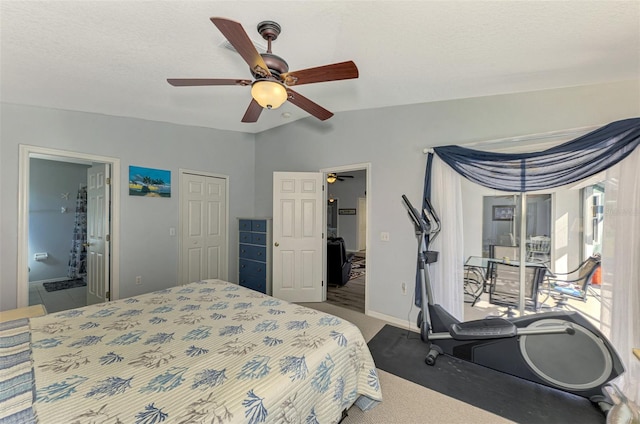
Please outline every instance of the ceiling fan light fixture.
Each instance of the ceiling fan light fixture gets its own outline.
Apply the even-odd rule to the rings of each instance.
[[[286,89],[281,83],[270,80],[257,80],[252,84],[251,93],[252,96],[259,105],[267,109],[275,109],[279,107],[287,100],[288,96]]]
[[[337,179],[337,175],[335,174],[328,174],[327,177],[327,181],[329,184],[333,184]]]

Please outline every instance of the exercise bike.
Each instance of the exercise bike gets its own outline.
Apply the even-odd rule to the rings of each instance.
[[[422,340],[430,346],[425,361],[428,365],[434,366],[438,355],[445,354],[534,382],[587,398],[607,411],[612,404],[603,388],[610,381],[624,372],[624,367],[614,348],[599,330],[579,313],[561,311],[540,313],[516,318],[489,317],[479,320],[460,322],[440,305],[434,304],[428,265],[437,261],[438,252],[428,251],[429,239],[433,240],[440,230],[440,221],[431,204],[427,200],[423,219],[407,198],[404,194],[402,197],[414,224],[419,243],[418,250],[419,289],[415,289],[421,297],[421,302],[416,301],[416,305],[421,307],[417,322]]]

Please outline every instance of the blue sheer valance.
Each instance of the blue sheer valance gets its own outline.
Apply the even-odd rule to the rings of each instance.
[[[605,170],[619,162],[632,152],[640,143],[640,117],[613,122],[576,139],[540,152],[523,153],[515,154],[486,152],[452,145],[434,148],[435,153],[445,162],[464,177],[483,186],[497,190],[513,192],[525,192],[553,188],[576,182]]]

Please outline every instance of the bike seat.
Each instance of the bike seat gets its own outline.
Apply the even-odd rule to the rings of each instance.
[[[459,340],[488,339],[516,337],[517,332],[517,328],[512,322],[502,318],[493,318],[489,319],[483,319],[471,321],[452,324],[449,329],[449,333],[454,339]]]

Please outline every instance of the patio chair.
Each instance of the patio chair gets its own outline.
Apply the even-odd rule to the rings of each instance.
[[[519,306],[520,274],[520,270],[518,265],[499,263],[491,263],[490,268],[490,272],[489,303],[500,306],[506,306],[507,310],[504,315],[510,317],[514,317],[514,309]],[[524,309],[534,311],[539,310],[538,293],[539,287],[544,279],[546,272],[546,267],[536,266],[527,266],[525,270],[525,302]]]
[[[527,260],[532,262],[536,261],[544,263],[550,263],[550,257],[551,239],[546,236],[533,236],[527,243]]]
[[[556,301],[556,306],[562,307],[568,305],[567,300],[570,298],[587,302],[587,293],[591,292],[596,299],[600,301],[599,295],[591,288],[591,280],[595,272],[601,265],[601,259],[599,254],[595,254],[585,260],[575,269],[567,273],[553,273],[548,276],[547,279],[552,295]]]
[[[509,260],[516,261],[520,261],[520,250],[519,246],[494,245],[490,245],[490,258],[501,259],[508,258]]]
[[[470,303],[473,307],[484,291],[486,281],[485,274],[482,268],[471,266],[465,266],[464,283],[464,303]]]

